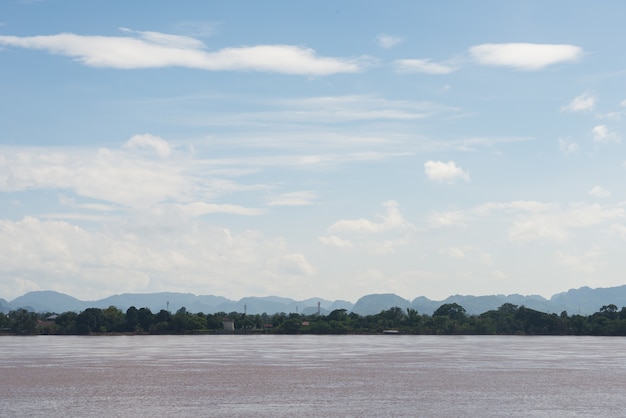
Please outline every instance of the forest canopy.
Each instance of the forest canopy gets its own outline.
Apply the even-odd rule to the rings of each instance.
[[[431,316],[419,314],[415,309],[394,307],[373,315],[362,316],[344,309],[337,309],[326,315],[305,315],[294,313],[259,314],[249,315],[237,312],[219,312],[214,314],[190,313],[183,307],[174,313],[164,310],[154,313],[150,309],[131,307],[124,312],[113,306],[105,309],[89,308],[81,312],[47,313],[37,313],[19,309],[0,315],[0,333],[18,335],[51,334],[56,335],[128,334],[261,333],[288,334],[371,334],[390,333],[424,335],[607,335],[626,336],[626,307],[619,309],[615,304],[604,305],[595,313],[589,316],[550,313],[546,313],[508,303],[479,315],[467,315],[463,307],[455,303],[442,304]]]

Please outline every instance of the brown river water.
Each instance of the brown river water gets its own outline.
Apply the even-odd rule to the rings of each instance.
[[[266,335],[200,335],[196,336],[72,336],[0,337],[0,417],[393,417],[626,417],[626,338],[585,337],[451,336],[300,336]]]

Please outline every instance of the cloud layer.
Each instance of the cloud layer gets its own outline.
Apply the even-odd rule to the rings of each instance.
[[[583,52],[582,48],[573,45],[561,44],[510,43],[501,43],[499,44],[492,43],[473,46],[469,50],[470,54],[475,61],[482,65],[511,67],[515,69],[529,71],[540,70],[552,65],[560,63],[574,62],[582,58]]]
[[[121,37],[89,36],[66,33],[54,35],[25,37],[9,36],[0,36],[0,45],[30,49],[44,50],[52,54],[71,57],[88,66],[123,69],[174,67],[183,67],[213,71],[250,71],[273,72],[286,74],[323,76],[338,73],[353,73],[362,70],[365,63],[364,59],[346,59],[317,56],[313,49],[290,45],[267,45],[231,47],[215,51],[207,51],[201,41],[190,37],[152,32],[131,31],[124,29],[130,36]]]
[[[425,174],[430,181],[439,182],[452,183],[458,180],[470,181],[470,175],[460,167],[458,167],[454,161],[445,162],[437,161],[428,161],[424,164]]]

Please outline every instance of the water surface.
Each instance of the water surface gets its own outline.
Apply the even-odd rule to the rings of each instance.
[[[623,394],[626,386],[626,339],[602,337],[428,336],[359,336],[207,335],[201,336],[72,336],[0,337],[0,416],[81,417],[173,416],[218,417],[366,417],[401,416],[441,417],[460,416],[503,417],[626,416]]]

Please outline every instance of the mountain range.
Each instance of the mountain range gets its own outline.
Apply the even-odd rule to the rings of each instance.
[[[555,313],[566,311],[570,314],[590,315],[605,305],[613,304],[620,308],[626,305],[626,285],[595,289],[584,287],[553,295],[550,300],[538,295],[523,296],[518,294],[477,296],[455,295],[439,301],[431,300],[423,296],[417,297],[411,301],[394,294],[372,294],[361,297],[356,303],[340,300],[331,301],[319,298],[312,298],[300,301],[276,296],[260,297],[246,297],[236,301],[219,296],[207,295],[196,295],[189,293],[130,293],[115,295],[95,301],[83,301],[68,295],[54,291],[31,291],[9,302],[0,297],[0,312],[7,313],[20,307],[37,312],[60,312],[74,311],[79,312],[90,307],[103,308],[114,306],[124,311],[131,306],[138,308],[147,307],[154,313],[164,309],[174,312],[183,307],[189,312],[215,313],[220,312],[245,312],[249,314],[299,313],[308,314],[320,313],[326,314],[336,309],[342,309],[362,315],[376,314],[383,310],[395,307],[416,309],[419,313],[431,315],[439,306],[448,303],[456,303],[464,307],[468,315],[476,315],[499,307],[506,303],[522,306],[542,312]]]

